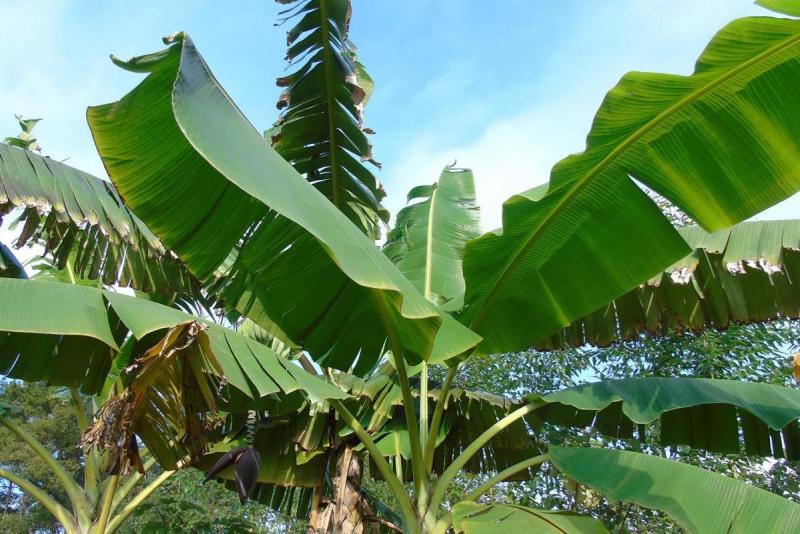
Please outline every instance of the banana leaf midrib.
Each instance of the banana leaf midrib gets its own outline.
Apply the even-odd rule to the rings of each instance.
[[[332,195],[332,203],[341,210],[341,202],[339,188],[339,170],[336,155],[336,125],[334,121],[334,112],[335,98],[332,81],[334,77],[333,68],[333,52],[331,48],[329,31],[329,22],[327,12],[326,0],[319,0],[319,12],[321,20],[321,32],[323,55],[323,64],[325,75],[325,91],[327,114],[328,142],[330,149],[330,155]]]
[[[509,257],[500,274],[490,288],[468,326],[471,330],[476,331],[500,289],[525,256],[535,244],[543,233],[570,202],[606,168],[636,142],[668,118],[704,95],[720,86],[737,75],[790,47],[800,41],[800,36],[795,36],[767,50],[725,73],[724,75],[701,87],[669,107],[629,136],[573,185],[568,193],[561,198],[554,207],[523,241],[520,247]]]
[[[433,234],[435,211],[436,202],[438,197],[438,184],[433,187],[430,200],[430,207],[428,215],[428,220],[426,246],[425,270],[423,296],[427,299],[431,301],[431,292],[433,269]]]

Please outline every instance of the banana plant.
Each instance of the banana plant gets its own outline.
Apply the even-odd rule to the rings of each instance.
[[[60,484],[70,502],[67,508],[43,488],[26,479],[23,475],[0,468],[0,476],[16,484],[48,511],[67,534],[115,532],[134,511],[176,471],[167,469],[156,476],[148,476],[158,464],[145,450],[142,454],[144,461],[140,462],[136,471],[122,475],[118,472],[110,473],[101,465],[107,460],[94,449],[86,450],[83,459],[83,485],[79,484],[45,446],[23,426],[14,421],[14,407],[1,407],[0,412],[0,425],[13,433],[25,447],[40,458]],[[64,388],[60,395],[67,394],[73,406],[79,430],[85,433],[90,427],[91,420],[86,415],[106,402],[108,396],[118,385],[114,383],[119,373],[109,372],[103,391],[93,396],[82,395],[76,387]],[[0,244],[3,260],[10,269],[0,269],[0,278],[26,279],[27,274],[23,266],[6,246]],[[80,283],[94,285],[91,281],[75,279],[73,275],[62,281],[55,278],[65,272],[53,268],[44,261],[34,267],[39,279],[56,279],[56,283]]]
[[[0,358],[9,376],[98,389],[123,342],[130,342],[133,368],[125,390],[132,398],[152,383],[159,392],[174,391],[167,405],[119,401],[109,413],[133,413],[135,417],[113,417],[95,434],[142,442],[167,469],[185,457],[198,466],[214,446],[183,441],[187,434],[212,442],[223,435],[210,423],[219,411],[233,418],[260,411],[265,421],[306,403],[325,403],[359,443],[398,503],[399,529],[413,533],[537,531],[537,525],[568,532],[605,531],[595,519],[561,512],[478,502],[485,491],[510,477],[532,476],[545,461],[571,478],[616,498],[667,512],[691,532],[761,529],[791,531],[800,529],[800,507],[783,498],[704,470],[631,452],[543,443],[540,429],[547,424],[586,426],[624,435],[658,425],[664,443],[796,458],[800,391],[761,384],[671,378],[594,385],[526,399],[498,419],[466,427],[478,431],[434,477],[433,464],[459,362],[475,354],[491,354],[550,344],[607,343],[679,322],[691,328],[722,328],[750,305],[759,309],[747,321],[787,315],[796,303],[796,223],[783,223],[757,235],[751,225],[718,234],[800,190],[800,113],[793,91],[800,79],[800,20],[780,17],[743,18],[728,24],[710,43],[690,76],[629,73],[611,90],[599,110],[583,153],[568,157],[554,167],[549,184],[512,196],[503,207],[503,228],[478,236],[469,172],[449,168],[437,184],[415,190],[383,252],[374,247],[374,232],[340,202],[343,197],[377,213],[377,204],[352,192],[333,158],[340,153],[370,155],[351,127],[365,84],[346,38],[350,1],[320,0],[299,2],[287,16],[298,16],[289,45],[311,57],[287,82],[285,123],[298,125],[278,153],[249,122],[220,85],[188,34],[167,37],[164,50],[115,64],[147,76],[121,100],[88,109],[88,122],[113,186],[26,151],[0,145],[0,207],[26,207],[30,236],[49,240],[50,249],[77,247],[93,278],[120,279],[132,251],[145,256],[125,281],[137,285],[170,278],[166,264],[235,319],[245,317],[282,345],[302,354],[301,366],[235,329],[236,323],[219,325],[139,296],[34,281],[0,280]],[[457,503],[445,501],[449,484],[497,435],[524,421],[534,438],[527,458],[506,467],[490,466],[487,481]],[[363,378],[390,361],[399,393],[400,424],[371,429],[347,390],[336,386],[336,372]],[[291,479],[311,465],[286,432],[269,434],[273,443],[259,443],[259,431],[243,435],[245,450],[268,446],[297,451],[288,463],[261,462],[274,479]],[[697,222],[701,228],[679,232],[635,181],[660,194]],[[390,465],[380,437],[407,435],[410,469]],[[604,336],[585,333],[598,310],[608,308]],[[760,3],[796,16],[796,2],[764,0]],[[433,366],[445,367],[443,384],[431,389],[427,375]],[[151,361],[174,370],[160,381],[147,371]],[[773,300],[755,288],[767,280],[774,287]],[[729,276],[724,276],[712,256],[722,254]],[[644,322],[630,317],[637,298]],[[325,160],[313,172],[309,157]],[[344,108],[351,122],[335,122]],[[647,299],[657,303],[653,317]]]
[[[42,120],[40,119],[25,119],[20,115],[16,115],[16,118],[20,126],[21,130],[16,136],[4,138],[4,143],[27,150],[41,152],[41,147],[32,133],[33,128]]]

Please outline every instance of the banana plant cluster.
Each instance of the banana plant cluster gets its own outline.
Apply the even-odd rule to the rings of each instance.
[[[308,515],[312,531],[365,532],[387,529],[413,533],[606,532],[592,517],[481,500],[499,482],[532,478],[543,463],[613,499],[661,510],[692,532],[800,530],[800,505],[706,470],[637,452],[549,443],[544,438],[546,425],[586,428],[625,440],[656,431],[662,444],[800,459],[800,390],[762,384],[672,377],[604,382],[514,400],[452,388],[461,362],[474,355],[589,344],[602,345],[666,331],[726,328],[729,323],[800,317],[800,221],[741,222],[800,190],[800,113],[795,92],[800,76],[800,8],[794,0],[760,0],[760,4],[785,14],[734,20],[712,39],[690,76],[630,72],[607,94],[588,136],[586,150],[556,163],[548,184],[513,195],[503,206],[503,227],[481,235],[472,172],[447,166],[435,183],[414,188],[381,249],[375,245],[384,191],[361,161],[372,159],[362,112],[373,86],[347,37],[351,14],[350,0],[278,0],[289,7],[288,57],[299,68],[280,81],[282,114],[267,142],[234,104],[185,32],[165,38],[166,49],[115,64],[147,76],[119,101],[89,108],[88,121],[111,184],[18,147],[0,145],[0,213],[21,209],[25,220],[19,242],[37,241],[62,266],[105,284],[99,288],[0,277],[0,363],[10,377],[101,392],[109,375],[120,378],[118,396],[101,410],[84,442],[112,449],[119,469],[136,467],[139,442],[168,470],[191,464],[227,481],[240,495]],[[371,475],[385,481],[399,509],[384,510],[357,481],[368,458]],[[637,182],[668,199],[700,225],[677,230]],[[482,474],[485,480],[459,503],[446,498],[452,482],[464,470]],[[1,267],[14,271],[11,252],[3,247]],[[445,369],[441,384],[428,378],[433,366]],[[133,297],[115,290],[127,286],[139,290]]]

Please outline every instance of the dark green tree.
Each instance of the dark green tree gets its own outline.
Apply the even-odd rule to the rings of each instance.
[[[15,423],[21,426],[52,452],[71,476],[81,481],[81,455],[77,445],[80,435],[73,406],[70,401],[53,395],[53,389],[36,383],[20,383],[12,381],[6,381],[0,384],[0,404],[13,407],[6,416]],[[0,484],[2,511],[0,518],[0,532],[59,532],[60,528],[53,516],[36,501],[11,481],[1,480]],[[26,478],[37,486],[48,490],[53,497],[64,506],[69,506],[67,496],[52,471],[39,456],[32,454],[29,448],[21,443],[18,436],[4,427],[0,427],[0,466],[13,473]]]

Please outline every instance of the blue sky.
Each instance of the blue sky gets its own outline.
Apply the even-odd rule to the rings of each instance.
[[[491,2],[472,0],[355,0],[351,37],[360,47],[360,55],[376,82],[376,92],[367,109],[366,123],[378,133],[373,138],[376,156],[385,166],[379,175],[390,194],[386,203],[394,213],[403,205],[406,191],[413,185],[433,181],[442,167],[452,161],[475,170],[485,229],[499,225],[501,204],[509,195],[545,182],[554,163],[569,153],[581,151],[593,116],[607,90],[629,69],[689,74],[698,54],[717,30],[735,17],[766,13],[748,0],[561,0],[498,0]],[[267,128],[277,116],[275,77],[284,72],[285,28],[273,26],[280,6],[271,1],[130,1],[42,0],[38,2],[4,1],[0,31],[0,135],[17,133],[13,113],[44,117],[36,132],[46,154],[98,175],[105,176],[84,119],[85,107],[118,99],[137,82],[138,77],[112,66],[108,53],[126,57],[161,49],[160,37],[180,29],[189,32],[221,82],[257,128]],[[767,218],[800,217],[800,195],[763,214]]]

